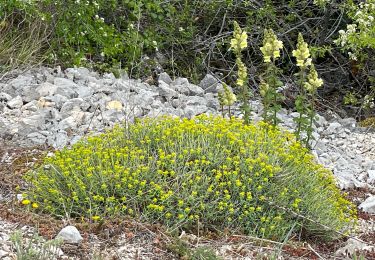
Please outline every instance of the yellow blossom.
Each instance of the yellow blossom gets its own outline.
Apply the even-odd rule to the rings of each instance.
[[[92,217],[93,222],[94,221],[96,221],[100,220],[100,216],[96,216],[98,215]]]
[[[310,71],[307,77],[307,82],[305,82],[304,86],[307,91],[311,93],[314,93],[317,89],[323,85],[323,81],[322,79],[318,77],[318,74],[316,70],[314,65],[312,65],[310,69]]]
[[[276,35],[275,34],[272,29],[265,29],[264,34],[263,45],[260,49],[264,57],[264,62],[266,63],[271,62],[271,57],[275,60],[280,57],[280,51],[283,47],[283,45],[282,41],[278,40]]]
[[[30,200],[26,199],[24,199],[24,201],[23,199],[21,203],[24,205],[28,205],[32,202]]]
[[[302,67],[306,67],[310,65],[311,65],[311,63],[310,52],[308,48],[308,44],[305,42],[301,33],[299,33],[298,38],[297,49],[292,51],[293,56],[296,58],[297,62],[297,66]]]
[[[234,28],[233,39],[231,39],[231,48],[236,51],[239,52],[247,47],[247,40],[248,36],[246,32],[241,29],[237,22],[234,22]]]
[[[223,85],[224,90],[220,92],[219,91],[218,97],[219,101],[222,106],[229,106],[233,105],[236,100],[237,100],[236,96],[232,91],[228,85],[224,84]]]

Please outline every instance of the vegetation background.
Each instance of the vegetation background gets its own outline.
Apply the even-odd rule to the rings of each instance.
[[[279,62],[287,85],[293,85],[293,79],[296,69],[288,54],[294,47],[300,31],[311,47],[313,56],[316,60],[317,70],[326,83],[319,93],[322,98],[329,98],[334,106],[343,104],[355,109],[347,112],[360,118],[366,115],[366,108],[359,104],[365,103],[369,106],[374,97],[373,83],[375,74],[374,52],[375,32],[373,19],[375,10],[374,1],[296,0],[261,1],[251,0],[212,0],[208,1],[196,0],[191,1],[181,0],[98,0],[94,1],[80,0],[55,1],[49,0],[35,1],[12,0],[0,2],[0,70],[5,71],[34,63],[45,63],[67,67],[72,65],[92,67],[101,71],[111,71],[119,74],[119,70],[124,70],[133,77],[148,78],[163,70],[175,76],[184,76],[198,82],[206,73],[212,73],[222,80],[231,83],[234,79],[233,67],[236,65],[234,55],[228,49],[235,19],[249,34],[249,47],[243,57],[249,70],[249,84],[254,90],[258,90],[262,61],[260,48],[264,29],[273,29],[285,45]]]

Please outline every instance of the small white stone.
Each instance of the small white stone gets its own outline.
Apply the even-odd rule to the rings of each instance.
[[[5,251],[0,249],[0,259],[2,259],[10,254],[8,253],[10,252]]]
[[[83,239],[80,233],[75,226],[66,226],[58,233],[57,237],[61,237],[64,241],[64,242],[69,243],[76,244],[80,243]]]
[[[364,202],[359,205],[359,208],[363,210],[363,211],[367,213],[371,213],[374,214],[375,212],[375,196],[371,196],[367,198]]]
[[[359,252],[370,251],[374,249],[374,247],[355,239],[351,238],[349,238],[345,246],[337,250],[335,253],[336,256],[351,256]]]
[[[21,194],[17,194],[16,197],[19,202],[21,202],[23,199],[23,195]]]

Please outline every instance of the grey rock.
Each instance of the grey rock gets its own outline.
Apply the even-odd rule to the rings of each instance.
[[[154,99],[152,105],[151,103],[151,108],[153,109],[157,109],[157,110],[164,106],[162,101],[158,99]]]
[[[326,126],[328,123],[328,121],[322,116],[318,114],[317,113],[315,120],[315,124],[317,128]]]
[[[69,138],[66,132],[64,131],[62,131],[50,136],[49,135],[47,141],[49,145],[55,148],[60,149],[66,146],[69,142]]]
[[[32,100],[32,101],[26,104],[21,107],[21,111],[28,111],[35,112],[40,109],[39,108],[38,101],[34,100]]]
[[[13,79],[9,82],[9,85],[13,86],[15,89],[19,89],[20,90],[25,86],[32,84],[34,80],[32,76],[28,75],[19,75],[17,78]]]
[[[172,79],[171,78],[167,73],[163,72],[162,74],[161,72],[158,78],[158,81],[162,81],[166,83],[166,84],[170,84],[172,83]]]
[[[73,137],[70,141],[70,145],[73,145],[80,141],[80,140],[84,137],[80,135],[77,135],[73,136]]]
[[[65,74],[67,78],[73,81],[83,81],[87,80],[88,77],[92,76],[92,73],[86,68],[81,67],[77,68],[69,68],[65,70]]]
[[[349,238],[346,242],[345,246],[340,248],[335,252],[335,256],[340,258],[344,257],[346,259],[352,259],[353,255],[361,254],[367,251],[373,251],[375,247],[359,240],[354,238]]]
[[[32,101],[33,100],[38,100],[40,97],[39,93],[36,90],[36,86],[34,85],[27,85],[29,86],[25,86],[22,90],[22,97],[23,101],[27,103]]]
[[[207,93],[203,95],[205,96],[204,97],[207,101],[207,107],[217,110],[221,109],[220,108],[220,105],[218,99],[215,95],[216,94],[211,93]]]
[[[320,140],[319,139],[314,147],[313,147],[317,154],[320,156],[324,153],[325,153],[328,148],[327,147],[325,143],[326,142],[324,142]]]
[[[158,89],[159,91],[159,95],[160,95],[167,98],[178,97],[178,93],[167,84],[162,81],[160,82],[159,83]]]
[[[69,100],[63,104],[60,110],[61,113],[66,114],[75,109],[80,109],[82,103],[84,103],[84,100],[81,98],[74,98]]]
[[[294,112],[290,113],[290,115],[292,118],[296,118],[300,116],[300,113],[298,112]]]
[[[345,190],[352,189],[350,188],[355,188],[354,175],[349,171],[344,171],[339,173],[335,172],[334,174],[337,180],[338,185],[340,189]]]
[[[98,88],[93,92],[96,93],[104,93],[106,95],[110,95],[116,92],[116,90],[113,86],[109,86],[106,85],[102,86]]]
[[[56,108],[50,107],[48,108],[43,108],[39,110],[39,114],[42,115],[46,122],[51,122],[54,124],[55,124],[61,120],[63,119],[62,116]]]
[[[345,118],[343,119],[339,119],[338,121],[343,127],[354,128],[355,128],[357,123],[355,119],[353,118]]]
[[[141,89],[137,95],[133,96],[134,103],[139,105],[142,108],[147,108],[151,106],[153,104],[154,100],[158,95],[158,93]]]
[[[213,76],[209,74],[207,74],[201,81],[199,84],[200,87],[207,93],[211,92],[212,93],[217,93],[217,87],[219,83],[219,81]]]
[[[58,94],[56,94],[52,96],[48,96],[44,97],[44,101],[48,102],[52,102],[50,103],[57,108],[55,109],[61,109],[64,103],[68,101],[68,98],[65,96]]]
[[[113,73],[104,73],[103,77],[100,81],[102,84],[107,85],[111,85],[115,82],[116,78]]]
[[[194,106],[196,105],[205,106],[207,105],[207,101],[205,98],[197,96],[192,96],[188,97],[188,96],[181,95],[178,99],[175,99],[171,102],[173,107],[176,108],[184,108],[187,106]]]
[[[373,195],[369,197],[363,202],[359,205],[359,208],[363,210],[364,212],[372,214],[375,214],[375,195],[374,197]]]
[[[74,244],[79,244],[83,239],[80,233],[75,226],[68,226],[66,227],[65,227],[58,233],[57,237],[61,237],[64,241],[64,242]]]
[[[35,114],[28,117],[24,118],[21,120],[22,124],[24,124],[25,127],[37,128],[44,124],[45,120],[43,116],[40,114]]]
[[[55,85],[48,82],[45,82],[41,84],[34,90],[42,97],[48,96],[52,96],[55,95],[56,92],[58,87]]]
[[[196,105],[192,106],[188,106],[183,110],[184,114],[184,116],[190,119],[190,118],[194,118],[193,117],[204,113],[207,112],[208,109],[207,106],[199,105]]]
[[[23,105],[23,101],[21,96],[16,96],[16,97],[12,99],[7,102],[7,106],[12,109],[17,109],[18,107],[18,109],[22,107]]]
[[[340,123],[336,122],[331,122],[333,123],[330,123],[328,127],[325,131],[324,133],[328,135],[336,134],[342,126]]]
[[[7,102],[11,100],[12,98],[12,96],[6,93],[2,92],[0,94],[0,102]]]
[[[367,171],[368,177],[367,182],[370,184],[375,184],[375,170],[369,170]]]
[[[117,122],[122,120],[125,119],[125,116],[123,112],[112,109],[111,110],[107,110],[101,113],[103,121],[106,122]]]
[[[2,259],[8,256],[9,254],[10,253],[4,250],[0,249],[0,259]]]
[[[75,117],[71,116],[69,116],[58,123],[58,128],[65,131],[70,129],[72,130],[77,128],[79,122],[76,121]]]
[[[80,86],[74,90],[77,92],[79,98],[83,98],[91,96],[94,92],[94,90],[90,87],[83,86]]]
[[[187,102],[186,105],[189,106],[206,106],[207,104],[207,100],[205,98],[197,96],[192,96],[187,98]]]
[[[73,80],[65,78],[56,77],[54,80],[54,85],[58,86],[59,87],[74,89],[78,88],[78,86]]]
[[[204,90],[200,87],[196,85],[192,84],[188,84],[187,87],[189,90],[189,95],[192,96],[203,96],[204,94]]]
[[[177,79],[173,81],[170,85],[174,89],[178,91],[178,92],[187,96],[203,96],[204,92],[203,88],[200,87],[193,84],[190,84],[189,81],[185,78],[177,78]]]
[[[72,81],[68,79],[62,78],[55,78],[54,81],[54,85],[58,86],[55,92],[55,93],[66,97],[69,98],[73,98],[78,97],[78,93],[74,90],[78,88],[78,85]]]
[[[27,135],[28,140],[30,140],[33,144],[38,145],[46,144],[47,142],[47,137],[39,132],[35,132]]]
[[[181,78],[179,77],[172,82],[171,81],[170,87],[182,94],[186,95],[190,95],[190,90],[188,86],[190,85],[189,81],[185,78]]]

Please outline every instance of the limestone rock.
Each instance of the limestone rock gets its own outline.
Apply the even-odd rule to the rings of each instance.
[[[213,76],[209,74],[207,74],[201,81],[199,84],[200,87],[207,93],[211,92],[213,93],[215,92],[217,87],[219,83],[219,81]]]
[[[83,239],[80,233],[76,227],[72,226],[66,226],[58,233],[57,237],[63,238],[64,242],[74,244],[79,244]]]
[[[359,205],[359,208],[363,210],[364,212],[368,213],[375,214],[375,196],[370,196],[363,202]]]
[[[21,108],[23,105],[23,101],[21,96],[16,96],[16,97],[12,99],[7,102],[7,106],[12,109]]]

